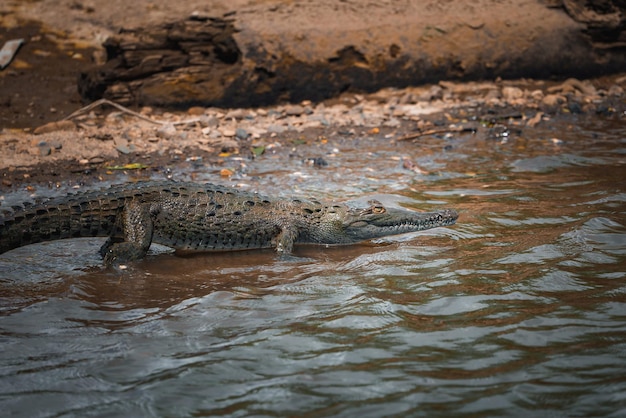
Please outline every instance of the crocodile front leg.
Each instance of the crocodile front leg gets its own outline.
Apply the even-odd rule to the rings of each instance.
[[[281,231],[277,238],[276,247],[276,251],[281,255],[286,255],[291,253],[293,249],[294,244],[298,236],[298,231],[294,228],[290,226],[283,226]]]
[[[105,265],[117,265],[144,258],[152,242],[153,230],[153,224],[148,205],[139,202],[135,200],[131,200],[125,206],[120,216],[121,226],[123,234],[123,241],[118,241],[115,237],[111,236],[103,246],[100,251],[104,259]]]

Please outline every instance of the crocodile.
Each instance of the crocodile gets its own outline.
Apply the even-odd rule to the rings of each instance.
[[[279,199],[220,185],[165,181],[144,181],[111,186],[103,190],[80,192],[17,208],[4,219],[0,218],[0,254],[16,248],[40,242],[79,237],[108,237],[100,251],[106,265],[118,265],[145,257],[151,243],[161,244],[180,251],[228,251],[273,248],[280,254],[290,254],[295,244],[317,244],[328,245],[351,244],[386,236],[400,234],[455,224],[458,215],[456,211],[447,209],[426,213],[397,208],[389,208],[374,199],[365,204],[354,201],[340,203],[301,199]]]

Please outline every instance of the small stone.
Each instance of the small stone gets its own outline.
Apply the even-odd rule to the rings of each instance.
[[[305,107],[298,105],[290,105],[285,108],[285,114],[289,116],[298,116],[302,115],[305,111]]]
[[[322,123],[319,121],[308,121],[299,125],[299,128],[303,129],[312,128],[317,128],[322,126]]]
[[[325,126],[329,126],[330,124],[329,120],[323,115],[319,114],[313,114],[307,116],[307,119],[312,122],[315,121],[319,122],[323,125]]]
[[[43,156],[47,156],[51,154],[52,152],[52,147],[48,144],[46,142],[42,142],[38,144],[39,155]]]
[[[543,112],[537,112],[534,116],[527,121],[527,126],[533,127],[537,125],[542,120]]]
[[[157,129],[156,135],[161,138],[169,139],[176,135],[177,131],[175,127],[172,123],[166,123]]]
[[[226,137],[234,137],[236,134],[236,130],[234,129],[228,128],[224,128],[223,130],[222,128],[221,134]]]
[[[438,85],[432,85],[427,91],[425,88],[421,89],[415,93],[413,99],[417,102],[423,102],[437,100],[441,99],[443,96],[443,88]]]
[[[505,101],[510,102],[523,98],[524,94],[523,90],[517,87],[511,87],[507,86],[502,88],[502,95]]]
[[[271,125],[269,125],[267,129],[267,132],[277,134],[282,133],[288,129],[285,126],[273,124]]]
[[[202,107],[196,106],[192,106],[194,107],[190,107],[187,112],[190,115],[195,116],[199,116],[204,114],[206,109]]]
[[[485,101],[489,102],[493,102],[497,101],[501,98],[501,94],[499,90],[495,89],[489,89],[485,95],[484,97]]]
[[[68,131],[76,129],[76,125],[72,121],[68,120],[61,120],[63,121],[51,122],[37,128],[32,132],[36,135],[59,131]]]
[[[112,111],[114,112],[111,112],[105,117],[107,124],[114,124],[123,121],[124,115],[122,112]]]
[[[231,177],[234,173],[234,171],[228,168],[224,168],[220,170],[220,176],[225,177]]]
[[[202,115],[199,119],[199,123],[202,127],[215,128],[219,125],[220,121],[217,117],[213,116]]]
[[[105,160],[103,157],[99,156],[95,156],[89,159],[89,163],[96,164],[100,164],[105,162]]]
[[[241,109],[234,109],[232,110],[231,110],[226,114],[224,118],[227,119],[243,119],[247,116],[245,110]]]
[[[235,134],[236,138],[242,140],[247,138],[248,137],[248,133],[245,129],[241,128],[237,128]]]
[[[608,95],[611,96],[619,97],[623,95],[624,94],[624,90],[621,86],[617,85],[611,85],[608,90]]]
[[[123,154],[129,154],[132,152],[130,147],[126,145],[117,145],[116,148],[116,150]]]
[[[530,95],[534,100],[539,101],[543,99],[544,98],[544,94],[543,91],[538,89],[531,92]]]
[[[324,158],[320,157],[309,157],[311,158],[307,158],[303,161],[308,165],[311,165],[319,168],[322,167],[328,166],[328,163]]]
[[[583,113],[583,110],[579,102],[569,102],[567,106],[568,110],[573,114],[579,114]]]
[[[401,123],[400,122],[399,120],[395,118],[392,118],[384,122],[383,123],[382,125],[386,127],[390,127],[395,128],[399,127]]]
[[[562,96],[555,94],[547,94],[542,100],[542,104],[546,106],[551,107],[558,106],[559,104],[564,102],[565,100]]]
[[[267,129],[264,127],[256,126],[252,126],[247,129],[249,133],[253,138],[257,138],[267,133]]]

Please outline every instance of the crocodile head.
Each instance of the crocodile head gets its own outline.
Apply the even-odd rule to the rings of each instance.
[[[370,200],[367,207],[354,207],[344,204],[327,207],[322,213],[314,231],[309,231],[309,238],[316,242],[326,244],[345,244],[354,243],[376,238],[424,230],[454,224],[458,217],[458,213],[450,208],[435,212],[418,212],[396,208],[388,208],[378,201]]]

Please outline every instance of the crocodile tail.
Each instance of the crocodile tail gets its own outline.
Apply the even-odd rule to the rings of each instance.
[[[46,203],[18,209],[10,215],[4,218],[0,218],[0,254],[19,247],[41,242],[57,240],[68,238],[81,237],[108,236],[115,230],[117,215],[120,209],[116,207],[103,208],[98,200],[84,200],[86,201],[65,202],[61,203],[50,201]]]

